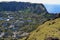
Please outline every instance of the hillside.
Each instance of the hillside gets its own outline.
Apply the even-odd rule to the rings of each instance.
[[[43,4],[39,4],[26,2],[0,2],[0,11],[17,11],[21,10],[19,11],[23,10],[23,11],[27,9],[30,9],[30,11],[35,13],[38,12],[42,12],[43,10],[46,11],[46,10]]]
[[[30,32],[34,31],[38,26],[44,24],[44,22],[48,21],[49,20],[53,20],[58,17],[60,17],[60,14],[52,14],[48,13],[46,9],[43,4],[27,3],[23,2],[0,2],[0,40],[9,40],[7,39],[12,40],[17,40],[22,38],[25,37],[29,36]]]
[[[60,18],[56,18],[58,19],[48,21],[38,27],[35,31],[31,32],[30,36],[26,39],[29,40],[60,40]]]

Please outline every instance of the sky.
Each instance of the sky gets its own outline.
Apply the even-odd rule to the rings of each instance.
[[[37,3],[49,4],[60,4],[60,0],[0,0],[0,2],[5,1],[9,1],[7,2],[11,1],[15,1],[20,2],[18,1],[25,2]]]
[[[44,5],[49,13],[60,13],[60,5],[52,4],[44,4]]]
[[[25,2],[38,3],[43,3],[49,13],[60,13],[60,0],[0,0],[0,2],[4,2],[3,1],[7,2],[14,1],[21,2]]]

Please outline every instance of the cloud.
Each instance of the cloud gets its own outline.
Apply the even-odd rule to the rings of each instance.
[[[11,1],[15,1],[20,2],[21,1],[22,2],[26,2],[37,3],[49,4],[60,4],[60,0],[0,0],[0,2],[5,1],[9,1],[7,2]]]

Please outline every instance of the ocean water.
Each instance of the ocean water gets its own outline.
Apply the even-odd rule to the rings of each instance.
[[[60,4],[44,4],[45,7],[49,13],[60,13]]]

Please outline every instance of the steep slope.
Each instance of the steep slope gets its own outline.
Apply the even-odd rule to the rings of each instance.
[[[59,13],[57,16],[55,14],[49,14],[46,10],[43,4],[27,3],[23,2],[0,2],[0,29],[2,32],[0,33],[4,33],[3,37],[2,35],[0,39],[2,40],[2,38],[5,40],[9,39],[10,40],[18,40],[20,38],[21,40],[21,38],[29,36],[29,33],[36,29],[38,26],[49,20],[52,20],[56,18],[57,17],[58,17]]]
[[[56,40],[60,40],[60,18],[56,18],[58,19],[48,21],[46,22],[42,25],[38,27],[35,31],[31,32],[31,33],[27,40],[54,40],[55,39]],[[49,38],[50,37],[50,39],[46,39]],[[54,39],[52,39],[53,37]]]
[[[46,10],[46,9],[43,4],[38,4],[32,3],[18,2],[0,2],[0,19],[1,17],[0,21],[2,20],[3,22],[4,23],[0,22],[1,27],[2,26],[4,26],[1,24],[5,24],[3,25],[7,24],[8,28],[12,23],[14,26],[18,26],[19,29],[25,31],[26,32],[30,32],[37,28],[37,26],[41,24],[50,19],[53,19],[57,16],[53,14],[49,14]],[[9,22],[9,26],[8,24]],[[8,20],[10,21],[7,21]]]

